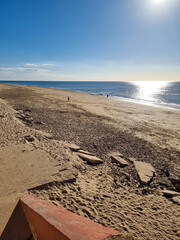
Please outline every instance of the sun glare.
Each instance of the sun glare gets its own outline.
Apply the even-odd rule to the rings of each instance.
[[[161,81],[136,81],[132,83],[137,86],[137,90],[135,98],[147,101],[156,101],[156,95],[162,92],[165,87],[169,84],[169,82]]]
[[[167,21],[171,15],[172,17],[173,12],[173,8],[174,10],[176,6],[177,5],[179,0],[149,0],[147,1],[143,1],[142,7],[143,5],[146,11],[140,12],[144,15],[141,15],[147,20],[149,20],[153,22],[158,20],[158,21],[162,19],[162,20],[167,18]]]
[[[159,4],[165,2],[165,0],[154,0],[152,1],[156,4]]]

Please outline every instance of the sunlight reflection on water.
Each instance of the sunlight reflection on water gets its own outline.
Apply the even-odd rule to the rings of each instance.
[[[171,82],[159,81],[134,81],[136,82],[131,82],[136,86],[136,90],[133,95],[133,98],[145,101],[149,101],[159,103],[161,102],[161,99],[159,97],[166,89],[170,83]]]

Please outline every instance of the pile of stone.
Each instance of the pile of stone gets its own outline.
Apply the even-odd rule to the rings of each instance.
[[[141,184],[149,184],[152,180],[155,175],[155,170],[150,163],[139,161],[137,161],[133,158],[126,159],[123,155],[124,154],[118,153],[114,153],[110,155],[113,162],[117,163],[119,166],[123,168],[128,166],[130,165],[129,162],[132,163],[133,163],[139,177]]]
[[[136,161],[136,160],[132,158],[126,159],[125,158],[122,153],[113,153],[109,155],[111,156],[112,162],[114,162],[117,164],[122,168],[126,167],[130,165],[130,163],[133,163],[139,177],[141,183],[144,184],[149,184],[152,180],[155,175],[155,170],[150,163],[140,161]],[[91,153],[83,150],[82,149],[81,147],[74,144],[71,144],[69,147],[72,151],[77,152],[79,157],[84,160],[91,164],[96,164],[103,163],[103,160],[95,156]]]
[[[133,165],[138,175],[140,183],[143,185],[147,185],[151,183],[156,175],[156,172],[154,168],[150,163],[139,161],[133,158],[127,158],[122,155],[124,154],[118,153],[112,153],[109,155],[111,158],[112,162],[116,164],[121,168],[125,168],[129,166]],[[72,151],[77,153],[80,158],[88,163],[93,165],[103,163],[103,160],[95,156],[94,155],[94,154],[84,150],[81,147],[74,144],[69,145],[69,147]],[[165,190],[164,189],[163,194],[163,195],[173,202],[177,204],[180,204],[180,192]],[[172,180],[175,186],[176,186],[178,190],[180,185],[179,179],[172,178]]]
[[[80,158],[88,163],[93,165],[103,163],[103,160],[95,156],[91,153],[87,151],[82,150],[82,148],[74,144],[71,144],[69,147],[72,151],[77,152],[77,153]]]
[[[110,155],[113,162],[117,163],[121,168],[124,168],[130,165],[129,162],[134,164],[134,166],[136,170],[141,184],[145,185],[150,184],[155,176],[156,172],[153,166],[149,163],[140,161],[136,161],[136,159],[132,158],[127,159],[120,153],[115,153]],[[163,193],[164,196],[173,202],[180,205],[180,192],[176,192],[180,190],[180,179],[176,176],[170,175],[170,179],[173,184],[176,191],[164,190]]]
[[[28,124],[32,124],[33,119],[30,115],[30,110],[26,110],[22,111],[24,110],[20,110],[16,113],[16,117],[24,122]]]
[[[34,120],[31,115],[31,111],[30,109],[26,109],[24,110],[18,110],[16,114],[16,117],[28,125],[31,126],[34,124],[40,125],[44,125],[44,123],[38,120]]]

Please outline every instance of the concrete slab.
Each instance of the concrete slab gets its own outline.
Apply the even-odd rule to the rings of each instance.
[[[143,162],[139,161],[135,161],[134,164],[135,167],[137,171],[139,177],[142,184],[148,184],[152,179],[155,173],[155,170],[150,163]]]
[[[4,228],[11,214],[14,207],[18,200],[20,195],[28,189],[54,180],[51,175],[57,171],[57,167],[53,164],[53,160],[45,151],[35,149],[28,143],[24,144],[18,145],[13,145],[6,147],[0,147],[0,235]]]
[[[72,151],[77,151],[81,149],[81,147],[74,144],[70,144],[69,147]]]
[[[103,160],[97,157],[89,155],[78,153],[78,156],[82,159],[86,161],[91,164],[98,164],[103,163]]]
[[[111,155],[111,159],[117,163],[122,167],[125,167],[129,165],[129,164],[126,160],[119,156],[115,155]]]
[[[169,190],[163,190],[162,192],[164,196],[171,197],[180,196],[180,192],[173,191]]]
[[[84,150],[78,150],[78,153],[80,153],[93,156],[94,154]]]

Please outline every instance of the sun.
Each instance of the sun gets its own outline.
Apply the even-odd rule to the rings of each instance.
[[[152,1],[156,4],[162,3],[166,0],[154,0]]]

